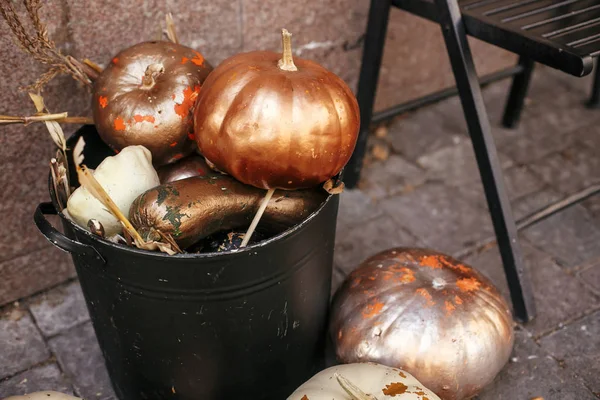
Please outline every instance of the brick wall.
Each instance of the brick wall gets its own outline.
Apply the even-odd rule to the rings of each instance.
[[[166,11],[174,14],[180,41],[201,51],[213,65],[238,52],[259,49],[280,49],[279,29],[285,27],[294,34],[293,42],[297,55],[318,61],[345,79],[354,90],[356,85],[368,9],[368,0],[310,0],[285,2],[270,0],[198,0],[192,1],[122,0],[44,0],[43,18],[47,23],[50,36],[64,52],[79,58],[86,57],[104,66],[119,49],[144,40],[156,38]],[[32,221],[32,213],[39,202],[47,200],[47,163],[52,153],[52,143],[42,126],[27,126],[0,127],[0,207],[2,214],[0,229],[0,305],[10,302],[62,281],[74,275],[69,257],[50,246],[38,232]],[[452,84],[453,80],[438,26],[394,9],[391,18],[376,108],[382,108]],[[5,21],[0,22],[0,114],[21,115],[35,112],[26,94],[18,88],[33,83],[44,69],[17,48],[9,34]],[[68,77],[62,77],[50,82],[43,94],[51,112],[67,111],[72,115],[89,115],[89,94]],[[513,57],[491,46],[472,41],[479,72],[486,73],[514,62]],[[65,126],[66,134],[74,128]]]

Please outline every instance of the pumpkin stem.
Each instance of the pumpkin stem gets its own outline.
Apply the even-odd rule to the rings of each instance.
[[[287,31],[286,29],[282,29],[282,43],[283,49],[282,58],[278,61],[278,66],[281,70],[290,71],[296,71],[298,70],[293,61],[291,42],[291,38],[292,34]]]
[[[338,383],[347,394],[354,400],[376,400],[378,399],[374,396],[366,393],[359,388],[349,380],[340,374],[336,372],[333,376],[336,378]]]
[[[162,64],[151,64],[148,66],[142,79],[142,84],[144,88],[150,89],[155,85],[155,81],[157,77],[164,73],[164,68]]]

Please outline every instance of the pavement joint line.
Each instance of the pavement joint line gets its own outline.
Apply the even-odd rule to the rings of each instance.
[[[544,338],[569,326],[599,311],[600,311],[600,303],[588,310],[587,310],[580,314],[564,321],[559,323],[558,325],[551,328],[538,334],[533,336],[534,341],[539,345],[539,340]]]
[[[5,381],[9,380],[18,375],[22,373],[26,372],[35,368],[46,366],[54,363],[58,364],[57,360],[55,356],[51,351],[51,356],[45,360],[42,361],[34,364],[16,372],[8,375],[4,377],[0,378],[0,384],[4,382]],[[62,374],[63,372],[59,365],[59,369]]]
[[[78,277],[74,276],[65,280],[44,288],[36,292],[34,292],[28,295],[4,304],[0,304],[0,314],[4,313],[8,309],[15,306],[15,303],[20,304],[24,304],[28,307],[29,302],[32,298],[45,293],[49,292],[62,286],[65,286],[73,282],[78,281]]]

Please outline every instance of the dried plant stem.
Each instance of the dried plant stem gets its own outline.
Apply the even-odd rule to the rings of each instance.
[[[180,44],[176,33],[175,24],[173,20],[172,15],[171,13],[167,13],[165,19],[166,17],[166,34],[169,40],[176,44]]]
[[[334,375],[338,383],[347,394],[354,400],[376,400],[378,399],[374,396],[366,393],[349,380],[340,374],[336,372]]]
[[[64,55],[49,38],[46,26],[42,22],[39,16],[39,11],[42,5],[40,0],[23,0],[27,16],[33,28],[33,33],[27,32],[24,25],[16,11],[11,0],[0,0],[0,13],[6,22],[17,43],[25,52],[29,54],[37,61],[49,67],[30,88],[38,90],[59,74],[69,74],[76,80],[90,87],[94,78],[99,74],[91,68],[69,56]]]
[[[250,226],[246,233],[240,246],[241,248],[245,247],[248,243],[252,235],[255,230],[257,225],[261,218],[271,198],[275,191],[275,189],[269,189],[252,221]]]
[[[88,117],[68,117],[68,112],[52,114],[42,114],[30,116],[16,116],[0,115],[0,125],[17,124],[23,124],[28,125],[28,124],[37,122],[54,121],[59,123],[80,124],[94,124],[93,119]]]

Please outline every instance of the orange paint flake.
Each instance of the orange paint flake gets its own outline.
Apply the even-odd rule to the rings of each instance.
[[[185,156],[181,153],[177,153],[179,154],[175,154],[172,158],[171,161],[176,161],[184,157]]]
[[[458,296],[455,296],[454,301],[457,305],[459,305],[463,304],[463,300]]]
[[[195,141],[195,137],[194,133],[188,133],[188,138],[193,141]]]
[[[181,104],[175,104],[174,107],[175,112],[182,118],[186,118],[189,114],[190,110],[194,105],[200,91],[200,86],[196,85],[193,90],[189,87],[184,89],[183,94],[183,100]],[[172,97],[174,98],[174,94]]]
[[[414,271],[408,268],[405,267],[400,270],[404,273],[403,274],[400,278],[397,279],[398,282],[403,283],[410,283],[415,281]]]
[[[382,311],[384,304],[380,302],[376,301],[372,304],[368,304],[365,308],[365,309],[362,313],[363,319],[375,317],[376,316]]]
[[[407,378],[406,374],[402,371],[399,371],[399,375],[403,378]]]
[[[300,399],[303,400],[308,400],[310,399],[306,396],[308,395],[302,395],[304,396]]]
[[[187,57],[183,57],[181,63],[182,64],[183,64],[187,63],[190,59]]]
[[[152,123],[156,122],[155,121],[155,119],[153,116],[149,115],[145,116],[139,115],[134,115],[133,118],[135,121],[136,122],[141,122],[146,121]]]
[[[108,100],[106,96],[100,96],[98,100],[99,100],[99,103],[102,108],[106,108],[106,107],[108,104]]]
[[[351,288],[353,288],[357,286],[361,283],[362,279],[360,278],[355,278],[352,283]]]
[[[456,283],[459,289],[464,292],[468,292],[477,290],[481,284],[481,282],[480,282],[474,278],[460,278],[462,279],[458,279]]]
[[[400,382],[395,382],[387,385],[386,386],[382,391],[384,395],[393,397],[397,395],[405,394],[408,388],[405,384],[404,384]]]
[[[456,308],[453,303],[447,300],[445,302],[446,315],[451,315]]]
[[[421,260],[421,265],[435,269],[443,268],[442,267],[443,265],[441,260],[441,256],[424,256]]]
[[[121,117],[117,117],[114,121],[114,129],[118,131],[121,131],[126,129],[126,126],[123,119]]]
[[[118,57],[115,57],[111,60],[113,64],[117,64],[119,60]]]
[[[416,293],[426,299],[426,306],[430,307],[431,306],[435,305],[435,303],[432,298],[431,294],[424,288],[420,288],[416,290]]]
[[[174,147],[179,143],[176,142],[174,142],[169,145],[170,147]]]
[[[195,55],[194,58],[191,59],[191,62],[198,66],[202,66],[204,63],[204,58],[199,52],[195,51],[194,50]]]

